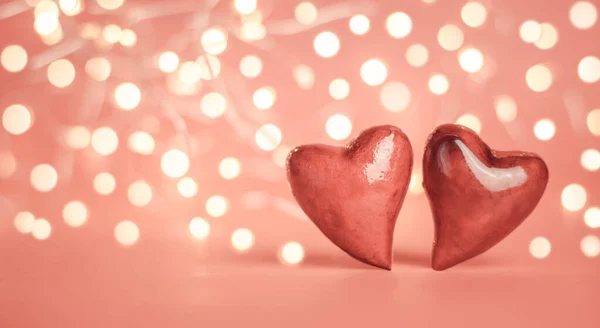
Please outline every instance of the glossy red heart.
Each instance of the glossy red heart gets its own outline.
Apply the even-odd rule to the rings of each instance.
[[[496,151],[489,148],[474,131],[459,125],[449,124],[438,127],[430,136],[426,146],[423,161],[423,185],[429,199],[435,225],[435,235],[432,258],[432,267],[436,270],[445,270],[481,254],[497,244],[518,227],[534,209],[543,195],[549,178],[547,166],[538,155],[517,151]]]
[[[397,127],[387,125],[367,129],[345,147],[336,147],[324,145],[308,145],[297,147],[289,154],[287,163],[288,177],[292,192],[303,211],[332,242],[354,258],[380,268],[391,270],[393,234],[395,223],[407,191],[411,174],[413,158],[411,145],[405,134]]]

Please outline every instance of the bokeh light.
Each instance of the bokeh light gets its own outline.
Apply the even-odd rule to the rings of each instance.
[[[241,170],[241,166],[240,162],[237,158],[233,157],[226,157],[220,161],[219,166],[219,173],[223,178],[227,180],[231,180],[239,176]]]
[[[47,76],[50,83],[56,87],[60,88],[64,88],[70,85],[74,81],[76,72],[73,64],[69,60],[65,59],[60,59],[51,63],[48,67],[47,72]]]
[[[586,119],[588,130],[589,128],[590,134],[591,133],[596,136],[600,136],[600,108],[596,109],[594,109],[589,112]]]
[[[410,91],[406,85],[400,82],[395,81],[391,81],[386,83],[382,88],[380,94],[380,100],[384,107],[388,110],[392,112],[398,112],[403,111],[407,108],[411,101],[411,95]]]
[[[314,48],[317,54],[322,57],[327,58],[333,57],[339,52],[340,48],[340,41],[337,35],[330,31],[325,31],[320,33],[315,37],[314,42]]]
[[[424,45],[420,44],[416,44],[409,46],[405,54],[405,57],[409,65],[416,67],[422,67],[427,63],[428,59],[428,50]]]
[[[308,2],[302,2],[296,6],[294,13],[296,20],[302,24],[307,25],[313,24],[316,21],[318,13],[317,8],[312,3]]]
[[[34,189],[41,192],[48,192],[55,188],[58,182],[58,174],[55,168],[48,164],[40,164],[35,166],[32,170],[30,174],[30,182]]]
[[[106,10],[114,10],[119,8],[123,5],[125,0],[96,0],[96,1],[100,7]]]
[[[271,151],[275,149],[281,143],[282,139],[282,134],[280,129],[276,125],[272,124],[265,124],[260,127],[257,131],[255,135],[255,141],[258,147],[263,150],[267,151]]]
[[[463,21],[467,26],[475,28],[482,26],[485,22],[487,18],[487,11],[484,5],[478,2],[468,2],[461,8],[461,17]]]
[[[261,72],[263,67],[262,62],[258,56],[252,55],[247,55],[242,58],[240,62],[239,67],[241,74],[248,78],[255,78],[259,76]]]
[[[197,184],[193,178],[189,177],[183,177],[178,181],[177,185],[177,189],[180,195],[185,198],[190,198],[195,197],[198,191],[198,187]]]
[[[85,72],[93,79],[97,81],[103,81],[107,80],[111,73],[111,64],[106,58],[102,57],[95,57],[88,60],[85,65]]]
[[[43,36],[49,35],[59,28],[60,23],[58,16],[48,12],[41,12],[35,19],[34,24],[34,28],[37,33]]]
[[[274,89],[270,87],[262,87],[255,91],[253,95],[253,102],[256,107],[262,110],[266,110],[272,107],[276,99],[276,94]]]
[[[28,61],[28,55],[26,51],[22,46],[18,45],[9,45],[4,48],[0,54],[0,63],[3,68],[7,71],[13,73],[19,72],[23,70],[26,66]]]
[[[470,73],[474,73],[478,71],[483,67],[484,59],[482,53],[478,50],[474,48],[469,48],[462,51],[459,55],[459,61],[461,68],[465,71]]]
[[[587,200],[587,193],[583,186],[576,184],[570,184],[564,188],[561,194],[561,201],[563,206],[567,211],[574,212],[578,211],[584,208]]]
[[[87,221],[88,215],[88,211],[86,206],[80,201],[72,201],[64,205],[62,215],[63,213],[63,218],[66,224],[72,227],[79,227],[83,225]]]
[[[441,27],[438,32],[437,37],[439,45],[444,49],[448,51],[454,51],[460,48],[464,41],[464,34],[460,28],[452,24],[448,24]]]
[[[229,202],[224,196],[220,195],[214,195],[209,197],[205,205],[206,211],[208,215],[214,218],[218,218],[224,216],[228,210],[229,206]]]
[[[132,246],[139,240],[140,232],[138,227],[135,223],[131,221],[126,220],[118,223],[115,227],[114,231],[114,235],[118,243],[124,246]]]
[[[329,93],[332,98],[338,100],[342,100],[348,97],[348,96],[350,92],[350,86],[349,84],[346,80],[340,78],[333,80],[329,85]]]
[[[131,151],[138,154],[143,155],[152,155],[154,151],[155,147],[155,142],[153,137],[148,133],[144,131],[135,131],[129,136],[128,141],[128,146]]]
[[[590,228],[595,229],[600,228],[600,207],[590,207],[585,211],[584,216],[584,221],[586,225]]]
[[[543,31],[541,24],[534,20],[527,20],[521,24],[519,30],[519,34],[522,41],[526,43],[533,43],[539,40],[542,36]]]
[[[599,151],[595,149],[588,149],[584,151],[583,152],[580,159],[581,163],[581,164],[586,170],[591,171],[596,171],[600,169],[600,151]]]
[[[359,15],[355,15],[350,19],[349,23],[349,27],[352,33],[356,34],[357,35],[363,35],[365,34],[369,31],[370,27],[370,22],[369,18],[364,15],[360,14]]]
[[[472,130],[478,134],[481,132],[481,123],[480,121],[475,115],[471,114],[464,114],[457,119],[456,124],[462,125]]]
[[[32,117],[30,112],[24,105],[18,104],[14,104],[7,107],[4,111],[2,117],[2,124],[5,130],[9,133],[14,135],[18,135],[22,134],[26,132],[31,128],[32,122]]]
[[[118,43],[121,39],[123,30],[118,25],[112,24],[108,24],[110,25],[106,25],[102,31],[102,35],[105,41],[109,43],[110,44],[114,44]]]
[[[429,90],[433,93],[437,95],[441,95],[446,93],[448,91],[449,87],[449,82],[447,78],[443,75],[441,74],[435,74],[430,77],[428,84]]]
[[[35,219],[34,215],[30,212],[26,211],[21,212],[17,213],[14,219],[14,225],[17,231],[23,234],[27,234],[32,232],[34,224]]]
[[[97,174],[94,178],[93,183],[94,190],[101,195],[109,195],[115,190],[116,186],[116,181],[114,177],[110,173],[106,172],[102,172]]]
[[[342,114],[335,114],[328,119],[326,123],[326,132],[332,139],[337,140],[343,140],[349,137],[352,131],[352,123],[350,119],[346,116]]]
[[[597,236],[589,235],[584,237],[581,241],[580,246],[582,253],[587,257],[591,258],[600,255],[600,240]]]
[[[372,86],[376,86],[381,84],[387,79],[388,71],[387,66],[381,60],[377,59],[369,59],[362,64],[360,70],[360,75],[362,79],[367,85]]]
[[[422,170],[420,169],[414,169],[412,174],[411,175],[408,192],[415,195],[419,195],[423,193],[424,192],[423,183],[423,179]]]
[[[591,56],[586,56],[579,62],[578,67],[578,75],[581,80],[586,83],[594,83],[600,81],[600,61],[597,57]]]
[[[529,247],[529,251],[534,258],[541,259],[547,258],[550,254],[551,250],[551,244],[549,240],[544,237],[535,237],[530,243]]]
[[[294,68],[293,72],[293,76],[299,88],[303,90],[307,90],[311,89],[314,85],[315,81],[315,76],[312,68],[306,65],[299,65]]]
[[[133,83],[127,82],[119,85],[115,90],[114,97],[117,104],[121,109],[126,110],[131,110],[136,108],[140,104],[141,98],[141,92],[138,86]]]
[[[537,121],[534,126],[534,134],[538,139],[543,141],[547,141],[553,138],[554,134],[555,136],[556,129],[555,125],[553,121],[549,119],[542,119],[538,121]]]
[[[145,181],[139,180],[130,184],[127,191],[127,197],[131,204],[137,207],[144,207],[148,205],[151,201],[153,196],[153,192],[151,186]]]
[[[403,38],[409,35],[412,29],[412,21],[410,17],[406,13],[402,12],[394,12],[387,17],[386,22],[386,28],[388,32],[392,37],[397,38]]]
[[[189,169],[190,165],[189,159],[186,153],[180,150],[174,149],[166,152],[162,155],[161,162],[161,168],[164,173],[169,177],[174,178],[179,178],[185,175]]]
[[[502,95],[497,97],[496,97],[494,102],[497,116],[500,121],[504,123],[508,123],[513,121],[516,119],[518,110],[517,104],[513,98],[507,95]]]
[[[131,47],[136,44],[137,40],[137,36],[135,32],[129,29],[124,29],[121,36],[120,43],[122,45],[125,47]]]
[[[233,247],[238,251],[245,251],[249,249],[253,246],[254,242],[254,235],[251,230],[245,228],[241,228],[234,231],[231,237],[231,242]]]
[[[285,264],[294,265],[301,263],[304,257],[304,249],[300,243],[291,241],[285,244],[281,249],[281,259]]]
[[[171,51],[164,51],[159,57],[158,61],[158,65],[160,70],[167,73],[169,72],[173,72],[178,68],[179,64],[179,57],[175,52]]]
[[[218,55],[224,52],[228,44],[228,40],[227,35],[224,31],[219,28],[211,28],[206,30],[202,33],[201,40],[201,44],[204,50],[209,54]]]
[[[0,179],[5,179],[11,177],[15,172],[17,168],[17,163],[15,158],[13,154],[9,152],[4,151],[0,151]]]
[[[107,156],[113,153],[117,150],[119,142],[118,136],[115,131],[111,128],[106,126],[97,128],[92,134],[91,141],[92,148],[99,154],[103,156]]]
[[[190,221],[189,225],[189,229],[192,236],[197,239],[202,240],[207,238],[210,233],[210,226],[209,222],[204,219],[200,217],[195,217]]]
[[[534,42],[535,46],[543,50],[547,50],[553,48],[557,43],[559,38],[557,29],[550,23],[541,23],[541,36],[538,40]]]
[[[572,25],[578,29],[583,29],[581,30],[589,29],[596,24],[598,15],[596,7],[591,3],[587,1],[578,1],[573,4],[570,9],[569,14],[569,18]]]
[[[257,9],[257,1],[255,0],[235,0],[234,2],[234,6],[237,12],[238,12],[243,15],[247,15],[252,13],[253,12]]]
[[[39,218],[34,221],[32,229],[32,235],[35,239],[40,240],[44,240],[49,238],[52,229],[49,221],[43,218]]]
[[[552,73],[549,68],[544,65],[536,64],[528,69],[526,73],[526,82],[528,86],[532,91],[537,92],[543,92],[549,89],[553,81],[553,77]]]
[[[222,116],[225,112],[227,108],[227,102],[225,98],[222,94],[215,92],[209,92],[204,95],[201,99],[200,104],[200,108],[203,114],[211,118],[216,118]]]

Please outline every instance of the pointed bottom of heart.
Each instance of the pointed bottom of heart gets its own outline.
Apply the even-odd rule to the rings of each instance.
[[[459,263],[467,260],[468,259],[457,258],[451,254],[447,254],[442,251],[438,249],[434,249],[431,262],[431,266],[434,270],[439,271],[443,271],[452,267]]]
[[[388,254],[375,254],[374,257],[369,258],[365,258],[356,256],[354,256],[348,252],[346,253],[350,255],[350,256],[360,261],[379,268],[387,270],[391,270],[392,266],[392,261],[391,252]]]

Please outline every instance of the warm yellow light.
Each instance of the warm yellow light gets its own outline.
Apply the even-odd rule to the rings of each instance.
[[[272,107],[276,99],[276,94],[274,89],[270,87],[262,87],[255,91],[253,95],[253,102],[256,107],[262,110],[266,110]]]
[[[197,194],[198,188],[197,184],[192,178],[188,177],[184,177],[178,181],[177,186],[178,191],[182,197],[186,198],[190,198],[195,196]]]
[[[294,68],[293,72],[293,76],[299,88],[303,90],[308,90],[312,88],[315,82],[315,77],[312,68],[306,65],[299,65]]]
[[[204,115],[211,118],[216,118],[221,116],[225,113],[227,106],[227,102],[224,96],[217,92],[209,92],[202,97],[200,103],[200,108]]]
[[[448,91],[449,87],[449,82],[445,76],[441,74],[435,74],[430,77],[428,84],[428,86],[431,92],[437,95],[441,95],[446,93]]]
[[[226,50],[228,40],[227,36],[224,31],[218,28],[211,28],[204,31],[201,37],[201,44],[204,50],[205,51],[210,54],[217,55],[222,53]]]
[[[151,186],[147,182],[139,180],[132,183],[128,188],[128,199],[133,206],[140,207],[144,207],[148,205],[152,199],[153,194]]]
[[[179,69],[178,75],[180,80],[185,83],[190,84],[194,84],[198,82],[202,79],[202,75],[203,73],[201,65],[199,63],[191,61],[186,62],[182,63]]]
[[[369,18],[364,15],[358,14],[360,15],[355,15],[350,19],[349,23],[349,27],[352,33],[353,33],[357,35],[363,35],[365,34],[369,31],[370,27],[370,22]]]
[[[189,229],[191,234],[194,238],[202,240],[209,236],[210,230],[210,224],[204,219],[199,217],[195,217],[190,221],[189,225]]]
[[[0,54],[0,63],[3,68],[7,71],[13,73],[19,72],[25,68],[27,64],[28,60],[28,55],[25,49],[19,45],[9,45],[4,48]]]
[[[281,259],[285,264],[294,265],[301,263],[304,257],[304,249],[300,243],[296,242],[288,242],[282,247],[281,252]]]
[[[118,137],[116,133],[112,128],[108,127],[100,127],[95,130],[92,134],[91,141],[92,148],[99,154],[103,156],[107,156],[115,152],[118,146],[119,141]]]
[[[17,213],[17,214],[14,219],[14,225],[17,231],[23,234],[27,234],[32,232],[34,224],[35,218],[33,214],[29,212],[25,211]]]
[[[41,192],[48,192],[55,188],[57,184],[58,180],[58,176],[57,172],[54,167],[48,164],[39,164],[33,168],[30,174],[30,182],[34,189]]]
[[[141,155],[152,155],[155,148],[155,142],[153,137],[148,133],[144,131],[136,131],[131,134],[128,140],[128,145],[130,150]]]
[[[229,202],[224,196],[218,195],[214,195],[207,199],[205,206],[207,214],[214,218],[222,217],[227,211],[229,206]]]
[[[280,129],[276,125],[270,124],[265,124],[260,127],[257,131],[255,135],[255,141],[258,147],[263,150],[268,151],[274,150],[281,143],[282,139],[282,134]]]
[[[248,78],[255,78],[259,76],[262,70],[263,65],[261,59],[254,55],[248,55],[244,57],[240,62],[239,67],[241,74]]]
[[[179,58],[177,54],[171,51],[167,51],[162,53],[159,57],[158,64],[160,70],[164,72],[172,72],[176,70],[179,65]]]
[[[550,49],[555,46],[558,40],[558,33],[556,29],[552,24],[548,23],[541,23],[541,29],[542,31],[541,36],[538,40],[534,42],[535,46],[541,49],[545,50]]]
[[[576,184],[570,184],[563,189],[561,196],[561,201],[563,206],[567,211],[574,212],[581,210],[585,206],[587,199],[587,193],[583,186]]]
[[[412,28],[412,21],[410,17],[406,13],[402,12],[394,12],[387,17],[386,22],[386,28],[388,32],[392,37],[397,38],[403,38],[407,36],[411,32]]]
[[[99,6],[106,10],[114,10],[119,8],[123,5],[125,0],[96,0]]]
[[[588,227],[593,229],[600,228],[600,207],[589,207],[585,212],[584,217],[584,221],[585,223]]]
[[[119,85],[115,90],[114,94],[114,98],[118,106],[122,109],[127,111],[135,109],[140,104],[141,98],[141,92],[138,86],[133,83],[127,82]]]
[[[417,67],[422,67],[427,63],[428,59],[428,51],[426,47],[421,44],[414,44],[409,47],[406,52],[405,57],[410,66]]]
[[[253,12],[257,9],[257,1],[255,0],[235,0],[234,2],[234,6],[237,12],[243,15],[247,15],[252,13]]]
[[[552,139],[556,131],[555,125],[554,122],[549,119],[542,119],[537,122],[534,126],[534,133],[536,137],[540,140],[545,141]]]
[[[335,56],[339,52],[340,48],[340,41],[337,35],[330,31],[325,31],[320,33],[315,37],[313,45],[315,50],[318,55],[325,58],[329,58]]]
[[[543,237],[536,237],[531,241],[529,246],[529,250],[532,256],[537,259],[543,259],[549,256],[549,255],[551,251],[551,244],[549,240]]]
[[[526,82],[528,86],[532,91],[537,92],[543,92],[549,89],[552,83],[553,78],[552,73],[549,68],[545,66],[540,64],[536,64],[528,69],[526,75]]]
[[[122,28],[114,24],[110,24],[106,26],[105,26],[102,32],[103,38],[110,44],[114,44],[118,43],[121,39],[123,30],[122,32]]]
[[[461,12],[461,17],[463,21],[467,26],[475,28],[475,27],[479,27],[484,24],[487,18],[487,11],[485,7],[481,3],[477,2],[468,2],[462,7]]]
[[[598,15],[596,7],[591,3],[587,1],[578,1],[571,6],[569,13],[569,18],[571,23],[578,29],[584,30],[589,29],[596,24]]]
[[[587,257],[591,258],[596,257],[600,255],[600,240],[597,236],[589,235],[584,237],[581,241],[580,246],[582,253]]]
[[[411,101],[411,95],[410,91],[406,85],[400,82],[393,81],[385,84],[382,88],[380,94],[380,100],[384,107],[388,110],[392,112],[398,112],[403,111],[407,108]]]
[[[9,133],[15,135],[20,135],[28,131],[31,127],[33,122],[31,113],[26,107],[20,104],[14,104],[7,107],[4,111],[2,118],[2,124],[4,128]]]
[[[360,74],[362,79],[367,85],[372,86],[376,86],[382,84],[386,79],[388,74],[388,70],[386,65],[382,61],[378,59],[369,59],[361,65]]]
[[[168,151],[164,153],[161,159],[161,166],[162,170],[168,177],[175,178],[179,178],[185,175],[189,169],[190,165],[189,159],[186,153],[180,150],[174,149]]]
[[[83,149],[88,147],[91,141],[91,134],[90,130],[83,126],[75,126],[68,129],[65,134],[65,138],[66,144],[70,147],[74,149]]]
[[[94,190],[101,195],[108,195],[112,193],[116,187],[116,181],[114,177],[109,173],[107,172],[97,173],[93,181]]]
[[[115,238],[120,245],[127,246],[132,246],[138,241],[140,233],[138,226],[132,221],[125,220],[120,222],[115,226],[114,233]]]
[[[297,21],[304,25],[308,25],[312,24],[316,21],[318,14],[317,8],[312,3],[308,2],[302,2],[296,6],[294,14]]]
[[[329,93],[333,99],[340,100],[342,100],[348,97],[350,90],[350,86],[349,84],[346,80],[339,78],[332,81],[329,86]]]
[[[135,32],[129,29],[126,29],[122,31],[122,35],[120,40],[120,44],[126,47],[132,47],[137,41],[137,36]]]
[[[15,158],[13,154],[9,152],[4,151],[0,151],[0,179],[3,179],[8,178],[14,174],[16,170],[17,167],[17,163]]]
[[[233,232],[231,239],[232,244],[235,249],[239,251],[245,251],[249,249],[253,246],[254,242],[254,236],[251,230],[245,228],[241,228]]]
[[[352,123],[349,118],[342,114],[335,114],[328,119],[326,123],[326,132],[332,139],[337,140],[343,140],[349,137],[352,131]]]
[[[600,169],[600,151],[599,151],[595,149],[587,149],[582,153],[581,158],[581,164],[586,170],[591,171],[596,171]]]
[[[541,24],[534,20],[528,20],[521,24],[519,30],[520,38],[526,43],[533,43],[538,41],[542,36],[543,31]]]
[[[459,57],[459,61],[461,68],[465,71],[470,73],[474,73],[478,71],[483,67],[484,59],[482,53],[478,50],[474,48],[468,48],[460,53]]]
[[[475,132],[479,134],[481,130],[481,123],[479,119],[474,115],[470,114],[464,114],[457,119],[456,124],[462,125],[469,128]]]
[[[204,54],[206,55],[199,56],[196,62],[200,65],[201,70],[202,74],[201,75],[201,79],[206,80],[211,80],[218,77],[220,73],[221,69],[221,63],[218,57],[214,55],[208,54]]]
[[[596,109],[593,109],[588,113],[586,121],[588,129],[592,134],[596,136],[600,136],[600,108]]]
[[[59,28],[60,23],[57,15],[48,12],[44,12],[35,18],[34,24],[34,28],[37,33],[43,36],[49,35],[57,29]]]
[[[600,59],[594,56],[586,56],[579,62],[578,67],[578,75],[581,80],[586,83],[594,83],[600,81]]]
[[[437,38],[439,43],[442,48],[448,51],[453,51],[459,49],[462,45],[464,41],[464,34],[460,28],[456,26],[451,24],[447,24],[442,27],[438,32]]]
[[[111,64],[106,58],[102,57],[95,57],[88,60],[85,65],[85,70],[88,75],[93,79],[97,81],[105,81],[110,76],[111,70]]]
[[[69,60],[65,59],[60,59],[51,63],[48,67],[47,72],[47,76],[50,83],[56,87],[60,88],[64,88],[70,85],[74,81],[76,72],[73,64]]]
[[[224,179],[229,180],[233,179],[239,176],[241,170],[241,166],[240,162],[237,158],[233,157],[228,157],[221,160],[219,166],[219,173]]]
[[[78,227],[83,225],[87,220],[88,215],[88,211],[86,207],[82,202],[78,201],[72,201],[68,203],[63,207],[63,218],[66,224],[73,227]]]
[[[46,240],[44,239],[50,238],[49,237],[51,233],[51,227],[50,223],[46,219],[40,218],[41,219],[36,219],[33,224],[32,230],[32,234],[35,239],[40,240]]]
[[[506,123],[511,122],[515,120],[517,116],[517,105],[515,101],[512,97],[505,95],[501,95],[503,96],[498,96],[495,100],[495,107],[497,116],[500,121]]]

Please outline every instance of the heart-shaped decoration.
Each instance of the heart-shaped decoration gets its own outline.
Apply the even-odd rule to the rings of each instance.
[[[444,270],[481,254],[497,244],[518,227],[534,209],[544,193],[549,177],[547,166],[537,154],[514,151],[496,151],[489,148],[474,131],[459,125],[447,124],[438,127],[430,136],[427,143],[423,160],[423,185],[429,199],[435,224],[435,235],[432,259],[433,270]]]
[[[413,157],[411,145],[405,134],[397,127],[387,125],[367,129],[345,147],[338,147],[323,145],[307,145],[298,147],[290,152],[287,162],[288,179],[294,196],[304,212],[332,242],[354,258],[374,266],[390,270],[392,261],[392,249],[394,226],[407,191],[411,174]]]

